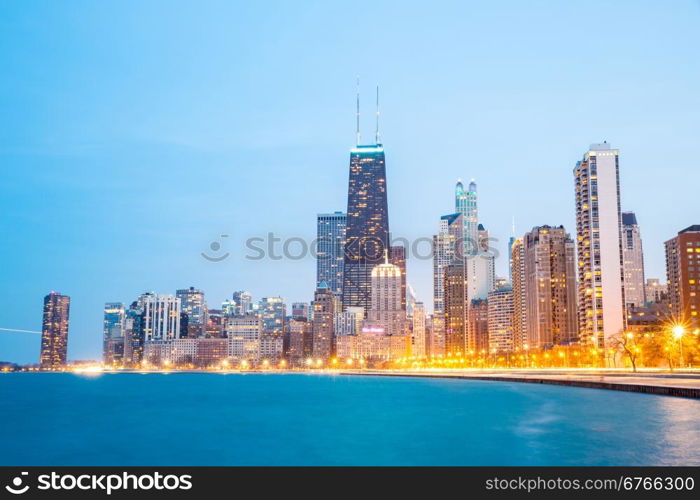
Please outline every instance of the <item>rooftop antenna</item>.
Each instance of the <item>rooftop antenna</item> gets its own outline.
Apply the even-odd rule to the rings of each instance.
[[[379,121],[380,116],[379,99],[379,87],[377,84],[376,91],[376,125],[375,142],[378,146],[380,144]]]
[[[356,145],[359,146],[360,144],[360,86],[360,81],[358,75],[356,84],[357,88],[356,97]]]

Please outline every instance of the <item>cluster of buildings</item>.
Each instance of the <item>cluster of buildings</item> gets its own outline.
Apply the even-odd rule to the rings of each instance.
[[[358,127],[358,142],[350,152],[347,211],[318,214],[316,287],[311,301],[287,305],[281,297],[267,297],[255,302],[249,292],[237,291],[218,308],[209,308],[203,291],[192,287],[179,290],[173,295],[143,294],[127,306],[117,301],[104,305],[104,364],[117,366],[172,365],[203,367],[222,364],[243,365],[327,366],[336,363],[374,363],[407,358],[426,359],[482,353],[503,353],[573,344],[601,347],[630,328],[650,326],[669,315],[696,328],[700,326],[700,224],[688,227],[666,242],[667,283],[645,278],[641,233],[634,213],[621,211],[618,151],[606,143],[592,145],[574,168],[576,227],[573,235],[562,226],[538,225],[520,237],[512,237],[508,245],[509,277],[500,279],[495,272],[495,257],[488,231],[479,218],[476,182],[457,182],[454,193],[454,211],[439,218],[433,241],[433,301],[431,314],[406,282],[407,247],[390,241],[385,152],[377,131],[374,144],[360,145]],[[52,369],[65,365],[70,298],[53,292],[45,298],[41,356],[41,367]]]

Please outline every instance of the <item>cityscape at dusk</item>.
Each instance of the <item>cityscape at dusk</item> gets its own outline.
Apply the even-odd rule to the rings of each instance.
[[[8,69],[0,78],[0,198],[4,244],[0,318],[0,466],[163,466],[390,465],[694,467],[700,465],[700,224],[698,167],[700,4],[689,0],[663,6],[653,2],[394,2],[164,2],[50,2],[6,3],[0,33],[0,58]],[[652,484],[626,477],[581,487],[592,490],[693,490],[695,472],[677,470],[664,489],[645,468]],[[202,488],[202,475],[164,477],[166,490]],[[5,487],[14,494],[42,479],[24,471]],[[499,489],[499,480],[477,478],[483,490]],[[43,488],[73,490],[80,481]]]

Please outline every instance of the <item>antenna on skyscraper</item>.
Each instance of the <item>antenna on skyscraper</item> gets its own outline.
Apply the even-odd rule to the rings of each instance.
[[[379,123],[380,112],[379,105],[379,87],[377,84],[376,91],[376,127],[375,140],[375,144],[380,144]]]
[[[356,85],[357,85],[356,102],[356,145],[359,146],[360,144],[360,86],[360,80],[358,75]]]

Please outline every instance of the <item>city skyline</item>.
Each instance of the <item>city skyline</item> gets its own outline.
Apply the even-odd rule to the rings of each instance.
[[[298,151],[312,152],[314,162],[303,171],[328,190],[306,206],[299,206],[301,192],[283,197],[288,213],[283,220],[271,220],[272,211],[258,218],[257,205],[234,209],[255,219],[255,227],[246,220],[239,235],[219,216],[206,217],[210,213],[222,213],[220,200],[209,209],[206,199],[224,196],[214,185],[222,170],[192,186],[189,194],[202,204],[204,220],[181,217],[182,229],[187,229],[181,251],[160,250],[159,242],[172,246],[173,228],[167,224],[148,234],[136,219],[123,226],[120,220],[136,213],[123,207],[124,214],[106,212],[100,206],[95,214],[107,228],[119,227],[115,240],[114,233],[97,228],[64,197],[80,193],[96,178],[78,179],[65,157],[74,159],[75,153],[47,155],[57,171],[44,170],[34,153],[21,153],[22,141],[11,141],[12,148],[2,154],[21,170],[8,172],[11,187],[23,181],[68,209],[69,219],[62,218],[63,227],[41,226],[41,235],[32,236],[20,225],[42,215],[41,208],[33,212],[17,202],[24,191],[9,195],[8,214],[15,217],[10,226],[21,249],[10,249],[6,258],[10,269],[1,285],[11,307],[0,316],[0,327],[39,330],[36,311],[41,297],[53,287],[72,297],[70,358],[100,357],[101,314],[105,301],[129,301],[146,290],[169,294],[190,284],[205,291],[217,306],[236,289],[250,289],[256,299],[281,295],[287,303],[310,300],[314,284],[314,261],[277,263],[265,260],[266,267],[240,259],[241,238],[267,233],[268,228],[283,235],[313,235],[315,214],[345,209],[342,194],[352,133],[347,85],[339,94],[344,114],[331,120],[343,120],[345,130],[338,139],[325,138],[320,150],[298,140]],[[549,160],[531,174],[540,174],[528,197],[552,191],[551,197],[542,197],[542,207],[526,210],[515,188],[530,179],[519,173],[507,153],[487,167],[479,149],[492,149],[495,143],[481,136],[466,137],[462,128],[441,131],[448,150],[435,158],[445,169],[429,168],[430,179],[418,173],[417,164],[429,161],[428,153],[435,154],[435,148],[415,140],[399,122],[412,104],[400,102],[401,92],[392,92],[397,83],[374,70],[367,77],[381,81],[384,91],[383,115],[389,183],[389,210],[394,234],[417,237],[434,235],[436,218],[451,211],[450,194],[456,178],[475,178],[479,186],[480,213],[492,234],[500,239],[497,275],[507,276],[506,242],[510,235],[511,215],[516,214],[517,237],[542,224],[561,225],[574,233],[571,167],[588,143],[606,139],[621,150],[622,211],[635,211],[643,234],[647,277],[665,279],[663,243],[695,222],[686,184],[692,184],[698,169],[689,168],[689,137],[669,141],[669,131],[659,130],[659,123],[635,126],[636,134],[618,120],[604,126],[593,120],[583,127],[572,127],[557,136],[566,138],[553,149],[548,139],[536,144],[532,134],[515,135],[506,131],[499,143],[517,145],[532,157],[546,151]],[[647,179],[638,179],[675,154],[678,161],[666,169],[686,173],[684,184],[655,178],[662,206],[645,203]],[[0,337],[0,350],[12,361],[36,361],[36,337],[22,338],[22,333],[3,333]],[[418,299],[432,307],[432,261],[417,262],[408,260],[408,280],[417,291]],[[203,262],[199,255],[219,233],[235,233],[239,245],[228,245],[240,254],[220,264]],[[38,258],[41,238],[48,238],[54,251],[42,257],[54,264],[65,261],[68,265],[48,273]],[[116,259],[109,249],[124,250],[133,238],[145,235],[146,247]],[[247,172],[232,172],[249,185],[259,185],[259,194],[270,187]],[[114,173],[117,193],[132,185],[126,171]],[[411,208],[405,194],[427,197],[428,204],[418,203],[420,210]],[[88,150],[77,156],[77,163],[86,166],[96,155]],[[65,192],[47,190],[51,175],[56,175]],[[171,197],[158,193],[161,200],[186,200],[187,191],[178,191]],[[422,95],[448,105],[449,101],[424,89]],[[114,268],[94,255],[84,261],[87,252],[109,256]],[[645,144],[658,136],[661,153]],[[157,166],[145,173],[152,184],[155,172],[164,172]],[[96,285],[91,276],[99,272],[106,278]],[[516,109],[502,115],[520,117],[522,112]],[[15,268],[30,272],[22,281]],[[689,74],[683,84],[690,84],[697,75]],[[258,278],[242,271],[247,265]],[[296,276],[304,276],[301,284],[292,283]],[[115,210],[121,206],[109,201],[106,205]],[[466,148],[474,158],[457,152]],[[594,96],[583,92],[583,103]],[[428,129],[416,124],[412,125],[424,133]],[[679,202],[669,190],[679,191]],[[546,127],[541,127],[540,134],[552,132]],[[289,216],[298,221],[286,226]],[[476,117],[487,116],[484,108]],[[21,169],[33,164],[36,170]],[[282,193],[281,184],[272,184]],[[28,202],[39,203],[31,195]],[[620,105],[631,102],[621,98]]]

